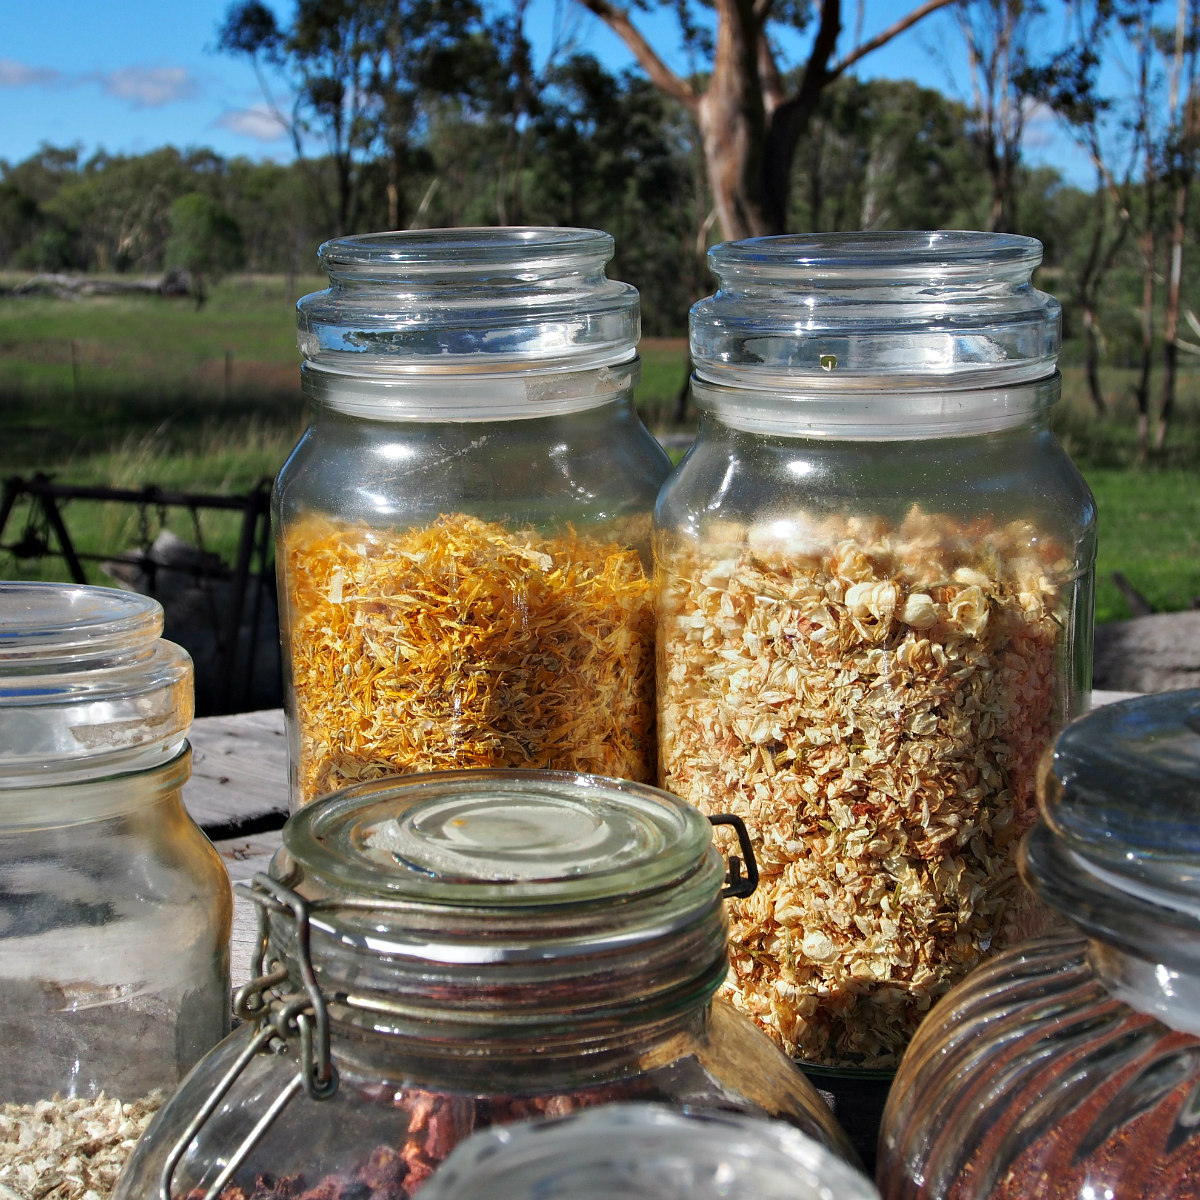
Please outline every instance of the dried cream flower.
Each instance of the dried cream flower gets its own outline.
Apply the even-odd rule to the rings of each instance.
[[[777,521],[748,529],[735,523],[713,525],[701,544],[658,538],[660,783],[707,812],[733,811],[744,818],[755,842],[763,878],[754,896],[731,903],[731,967],[726,993],[792,1054],[831,1065],[893,1066],[929,1006],[984,955],[1036,930],[1043,916],[1015,875],[1016,845],[1033,818],[1036,763],[1061,720],[1066,685],[1057,665],[1072,568],[1064,553],[1027,522],[967,526],[914,509],[896,526],[875,518],[794,516],[789,527],[805,531],[800,557]]]

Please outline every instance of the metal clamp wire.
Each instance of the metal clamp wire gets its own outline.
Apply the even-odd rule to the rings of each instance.
[[[175,1172],[188,1149],[251,1060],[261,1052],[276,1035],[275,1029],[269,1025],[259,1029],[220,1080],[172,1147],[166,1158],[159,1182],[159,1200],[171,1200]],[[236,1155],[239,1163],[251,1147],[244,1142]],[[207,1199],[216,1193],[210,1188]]]
[[[331,1058],[328,1010],[312,965],[311,948],[310,909],[303,897],[267,874],[255,874],[252,887],[242,889],[259,907],[260,944],[257,959],[260,976],[240,992],[238,999],[248,1013],[262,1017],[266,990],[283,982],[289,976],[280,963],[273,963],[270,972],[264,972],[267,949],[266,915],[269,910],[290,916],[294,921],[295,957],[307,1002],[296,1006],[290,997],[282,997],[289,1022],[288,1027],[279,1026],[281,1037],[300,1036],[306,1092],[315,1100],[326,1099],[337,1090],[337,1074]],[[278,1022],[280,1010],[272,1003],[271,1019]]]
[[[713,826],[724,825],[734,829],[743,858],[733,855],[729,857],[726,885],[721,894],[723,898],[746,898],[756,890],[759,880],[759,870],[749,833],[742,818],[733,813],[709,814],[708,819]],[[743,859],[746,873],[742,876]]]

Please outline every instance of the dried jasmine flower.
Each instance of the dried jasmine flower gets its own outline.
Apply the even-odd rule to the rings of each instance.
[[[441,516],[429,527],[394,531],[340,523],[315,515],[293,522],[284,536],[293,682],[300,734],[299,787],[303,802],[349,783],[408,772],[467,767],[559,768],[650,781],[654,770],[652,589],[634,545],[585,537],[572,531],[549,537],[458,514]]]
[[[101,1094],[95,1098],[48,1099],[31,1104],[6,1104],[0,1107],[0,1195],[9,1200],[107,1200],[134,1145],[163,1101],[161,1093],[127,1103]]]
[[[755,895],[732,903],[730,998],[793,1056],[830,1065],[892,1067],[930,1005],[985,955],[1039,928],[1044,918],[1016,875],[1017,842],[1033,820],[1036,764],[1062,720],[1063,616],[1075,570],[1069,555],[1027,522],[962,524],[915,509],[896,527],[878,519],[795,517],[786,528],[724,526],[708,531],[705,543],[659,547],[659,726],[662,785],[707,812],[732,811],[744,817],[754,839],[763,879]]]

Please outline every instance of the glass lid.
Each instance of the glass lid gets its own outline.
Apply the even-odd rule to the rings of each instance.
[[[51,665],[90,661],[118,661],[141,652],[163,632],[163,609],[152,597],[114,589],[65,584],[30,582],[1,582],[0,587],[0,671],[7,673],[23,669],[41,672]]]
[[[358,893],[426,903],[494,906],[572,904],[595,898],[628,898],[658,890],[693,872],[711,848],[710,825],[694,808],[656,789],[628,782],[563,772],[472,770],[407,776],[349,788],[296,812],[285,827],[282,841],[292,858],[325,883]]]
[[[422,1191],[423,1200],[474,1200],[489,1195],[511,1200],[723,1200],[733,1197],[761,1200],[872,1200],[879,1195],[869,1180],[816,1141],[782,1122],[727,1113],[679,1112],[660,1105],[633,1103],[595,1107],[558,1119],[497,1126],[477,1132],[454,1149]]]
[[[57,583],[0,582],[0,788],[21,788],[47,782],[63,783],[131,770],[170,760],[181,750],[193,714],[192,663],[184,649],[161,638],[163,611],[155,599],[117,589]]]
[[[641,328],[638,290],[606,276],[604,267],[614,254],[613,237],[599,230],[543,227],[498,227],[402,231],[341,237],[322,244],[318,254],[331,279],[329,289],[303,297],[298,304],[298,338],[301,351],[312,369],[387,378],[397,386],[413,375],[417,386],[427,385],[430,375],[573,368],[592,369],[632,360]]]
[[[1043,765],[1040,787],[1041,824],[1029,835],[1024,850],[1023,872],[1031,887],[1045,900],[1085,928],[1129,946],[1133,952],[1163,954],[1162,962],[1182,953],[1200,959],[1200,946],[1190,944],[1200,937],[1200,688],[1146,695],[1100,707],[1066,727]]]
[[[799,398],[846,391],[952,389],[1018,385],[1052,376],[1061,338],[1059,302],[1032,286],[1031,274],[1041,260],[1041,243],[1024,236],[952,230],[948,231],[869,232],[761,237],[718,245],[709,252],[710,265],[720,284],[716,294],[698,302],[690,312],[691,349],[697,379],[728,387],[780,392]]]

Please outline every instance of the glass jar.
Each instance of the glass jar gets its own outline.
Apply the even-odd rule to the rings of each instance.
[[[100,1092],[131,1102],[174,1087],[195,1062],[228,1032],[230,1023],[229,941],[233,908],[229,880],[219,856],[185,811],[180,793],[191,768],[186,736],[192,714],[192,662],[180,647],[160,639],[163,609],[150,597],[104,588],[42,583],[0,583],[0,995],[0,1101],[26,1106],[55,1097],[96,1097]]]
[[[240,1188],[265,1200],[310,1188],[383,1188],[400,1199],[410,1194],[462,1138],[477,1128],[632,1098],[783,1118],[846,1155],[852,1154],[828,1110],[803,1076],[751,1022],[710,998],[726,972],[725,864],[714,849],[708,824],[690,807],[645,785],[560,772],[476,769],[422,774],[354,786],[301,809],[290,817],[270,873],[255,880],[264,929],[261,977],[238,1000],[247,1023],[203,1061],[158,1116],[129,1163],[113,1200],[204,1192],[234,1200]]]
[[[632,407],[640,323],[637,290],[603,275],[614,246],[608,234],[582,229],[497,228],[418,231],[336,239],[319,250],[332,284],[298,303],[303,386],[312,408],[311,424],[279,475],[274,497],[294,807],[347,784],[412,771],[485,766],[569,769],[653,781],[653,624],[649,550],[651,509],[671,464]]]
[[[629,1103],[602,1106],[563,1117],[490,1128],[474,1134],[454,1150],[423,1191],[421,1200],[479,1200],[487,1195],[514,1200],[725,1200],[731,1196],[756,1200],[879,1200],[870,1181],[812,1138],[783,1123],[731,1113],[683,1113],[660,1105]]]
[[[931,1004],[986,955],[1031,933],[1040,920],[1016,878],[1016,845],[1034,818],[1035,764],[1064,721],[1086,703],[1090,681],[1095,514],[1090,491],[1049,430],[1049,409],[1058,397],[1059,306],[1029,283],[1041,246],[1029,237],[955,232],[855,234],[754,239],[717,246],[709,255],[721,289],[692,309],[693,394],[702,419],[695,445],[663,488],[655,519],[658,625],[658,725],[661,785],[706,810],[727,809],[745,818],[762,866],[763,886],[731,909],[731,998],[797,1058],[830,1069],[890,1071]]]
[[[1180,1200],[1200,1195],[1200,1148],[1196,1115],[1200,1105],[1200,690],[1148,695],[1097,709],[1065,730],[1047,761],[1041,795],[1042,819],[1026,837],[1021,872],[1031,888],[1074,927],[1006,953],[973,973],[941,1002],[912,1042],[895,1080],[880,1138],[878,1182],[884,1196],[973,1200],[1027,1197],[1056,1200]]]

